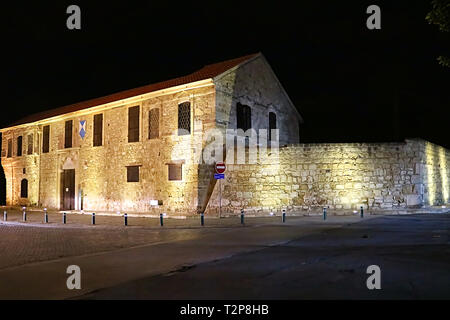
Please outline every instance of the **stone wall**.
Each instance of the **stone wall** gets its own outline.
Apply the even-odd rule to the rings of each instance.
[[[281,145],[291,143],[299,143],[299,124],[301,120],[300,116],[273,72],[270,66],[261,54],[255,58],[234,69],[214,79],[216,90],[216,119],[218,128],[225,129],[237,129],[236,110],[237,103],[248,105],[251,109],[251,118],[252,128],[258,133],[260,129],[268,129],[269,125],[269,112],[276,113],[277,125],[279,132],[279,142]]]
[[[248,212],[260,213],[280,210],[285,207],[288,211],[317,210],[325,206],[335,209],[356,210],[361,206],[372,209],[393,209],[414,206],[443,204],[449,202],[450,160],[450,151],[422,140],[408,140],[403,143],[354,143],[332,144],[304,144],[290,145],[280,149],[278,154],[274,153],[269,159],[259,160],[257,164],[228,164],[226,178],[222,183],[222,211],[226,213],[238,213],[242,207]],[[216,184],[207,209],[208,213],[217,213],[219,200],[219,184]]]
[[[75,169],[75,208],[80,211],[82,202],[85,211],[117,211],[157,213],[168,212],[196,213],[198,204],[198,178],[199,164],[193,160],[202,149],[202,145],[196,145],[195,141],[201,141],[203,131],[215,127],[215,94],[214,85],[212,85],[159,96],[136,103],[126,104],[116,107],[95,112],[85,110],[42,124],[22,127],[4,132],[2,139],[2,161],[7,181],[7,205],[17,205],[38,206],[59,209],[61,196],[61,175],[64,169]],[[178,136],[177,132],[178,124],[177,120],[178,104],[187,101],[191,102],[191,135]],[[140,142],[128,143],[128,107],[140,105]],[[148,140],[149,110],[153,108],[160,108],[160,138]],[[93,147],[93,116],[103,112],[103,146]],[[15,148],[12,158],[6,158],[7,141],[12,138],[14,148],[18,136],[24,136],[23,155],[17,158]],[[181,181],[168,181],[168,163],[183,163]],[[64,148],[64,125],[66,120],[73,120],[73,148]],[[50,124],[50,153],[40,153],[42,142],[42,129],[45,124]],[[140,165],[140,183],[127,182],[126,166]],[[27,146],[26,135],[30,132],[34,133],[36,149],[33,155],[26,155]],[[20,181],[24,178],[29,180],[29,198],[20,198]],[[87,120],[87,132],[84,140],[78,133],[80,120]],[[151,206],[150,200],[159,200],[162,205],[157,207]]]

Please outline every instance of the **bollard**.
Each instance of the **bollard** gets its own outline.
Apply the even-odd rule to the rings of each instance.
[[[7,221],[7,211],[4,211],[4,221]]]
[[[204,214],[202,211],[201,216],[201,226],[204,226]]]
[[[95,213],[92,213],[92,225],[95,225]]]
[[[26,210],[27,209],[23,208],[23,221],[27,221]]]
[[[163,224],[163,215],[161,212],[160,217],[160,225],[162,228]]]
[[[128,217],[126,212],[124,215],[124,225],[127,226],[128,224]]]
[[[244,225],[244,209],[241,209],[241,218],[240,216],[241,220],[241,224]]]
[[[360,217],[363,218],[364,218],[364,214],[363,207],[362,205],[360,208]]]
[[[325,206],[323,209],[323,220],[326,220],[327,216],[327,209]]]
[[[48,223],[48,217],[47,210],[48,209],[44,208],[44,223]]]
[[[66,224],[66,212],[63,212],[63,216],[62,220],[63,224]]]
[[[284,208],[282,211],[282,222],[285,223],[286,219],[286,211]]]

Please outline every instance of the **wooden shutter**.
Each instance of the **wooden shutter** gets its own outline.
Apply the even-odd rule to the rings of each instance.
[[[72,137],[73,125],[73,121],[71,120],[69,120],[65,122],[65,140],[64,147],[67,148],[71,148],[72,146]]]
[[[98,115],[94,115],[94,127],[93,146],[102,146],[103,134],[103,114],[96,114]]]
[[[182,164],[169,164],[168,167],[168,175],[169,181],[178,181],[182,180]]]
[[[22,136],[19,136],[17,139],[17,156],[22,156],[23,140]]]
[[[139,166],[128,166],[127,169],[127,182],[139,182]]]
[[[28,136],[27,153],[29,155],[33,154],[33,134],[29,134]]]
[[[139,106],[135,106],[128,109],[128,142],[138,142],[139,140],[139,116],[140,110]]]
[[[50,126],[48,125],[43,127],[43,147],[42,152],[44,153],[48,153],[49,151],[49,146],[50,130]]]
[[[7,153],[7,157],[10,158],[12,157],[12,139],[8,139],[8,146]]]

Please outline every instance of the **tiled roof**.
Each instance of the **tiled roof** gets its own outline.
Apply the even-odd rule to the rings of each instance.
[[[53,109],[30,115],[10,125],[10,127],[33,122],[65,114],[116,101],[172,87],[186,84],[207,79],[213,78],[242,63],[258,55],[259,54],[252,54],[246,56],[209,65],[207,65],[195,72],[188,75],[136,88],[89,100]]]

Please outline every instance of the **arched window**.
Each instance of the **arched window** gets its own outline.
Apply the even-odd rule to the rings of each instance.
[[[28,198],[28,183],[27,179],[22,179],[21,182],[21,198]]]
[[[269,141],[272,141],[272,131],[273,129],[277,129],[277,125],[276,114],[273,112],[269,112],[269,128],[268,132],[269,136]]]
[[[245,132],[246,131],[252,127],[251,114],[251,109],[249,106],[240,104],[241,103],[237,103],[236,108],[237,129],[241,129]]]

